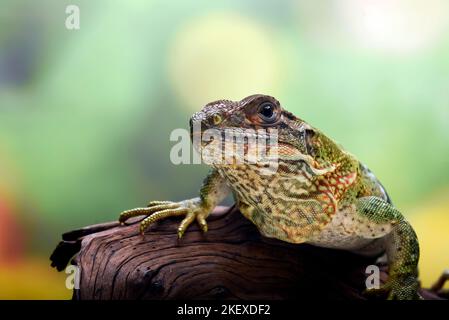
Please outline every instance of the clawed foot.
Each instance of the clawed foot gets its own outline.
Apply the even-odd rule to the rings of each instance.
[[[449,290],[445,290],[443,289],[446,282],[449,281],[449,269],[445,270],[444,270],[437,282],[430,288],[431,291],[438,295],[444,295],[448,296],[449,294]]]
[[[379,288],[368,289],[364,291],[364,295],[370,297],[385,297],[389,300],[419,300],[423,299],[417,291],[419,287],[419,284],[417,280],[414,276],[409,276],[401,278],[397,277],[390,279],[383,285]]]
[[[178,228],[178,237],[181,238],[188,227],[195,219],[204,233],[208,229],[206,221],[206,218],[209,213],[209,209],[202,204],[199,198],[193,198],[195,199],[185,200],[180,202],[162,201],[151,201],[146,208],[137,208],[125,211],[120,214],[119,222],[123,224],[127,220],[132,217],[143,215],[148,216],[140,222],[140,232],[142,236],[150,224],[162,219],[173,216],[185,216]]]

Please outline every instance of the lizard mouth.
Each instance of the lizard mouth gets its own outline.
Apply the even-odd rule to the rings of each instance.
[[[210,145],[211,143],[215,142],[215,138],[209,139],[210,140],[204,139],[203,140],[204,137],[203,132],[193,132],[191,131],[190,135],[191,141],[194,147],[195,148],[199,151],[201,151],[201,149],[206,147]]]
[[[229,129],[207,128],[215,131],[211,134],[210,132],[205,132],[206,130],[199,132],[193,132],[191,129],[190,136],[191,140],[200,141],[202,145],[207,145],[214,141],[218,139],[221,143],[233,143],[236,145],[242,145],[252,144],[249,141],[253,140],[255,142],[259,139],[266,139],[268,136],[257,134],[252,135],[231,128]]]
[[[208,144],[213,141],[203,141],[203,132],[193,132],[191,129],[190,134],[190,138],[192,143],[194,147],[198,148],[199,147],[204,147],[208,145]]]
[[[269,162],[277,161],[277,155],[273,152],[273,148],[277,150],[277,140],[273,142],[268,139],[272,139],[269,134],[252,131],[245,131],[244,129],[226,128],[228,129],[209,128],[214,130],[212,134],[204,130],[195,132],[191,130],[190,135],[193,147],[203,156],[207,158],[214,159],[216,165],[222,164],[226,166],[228,164],[252,164],[257,165]]]

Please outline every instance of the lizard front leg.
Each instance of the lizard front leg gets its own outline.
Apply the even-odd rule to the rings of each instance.
[[[419,286],[418,279],[417,265],[419,258],[419,246],[416,234],[410,224],[404,218],[400,212],[390,204],[377,197],[371,196],[358,199],[357,204],[357,209],[358,213],[366,217],[371,221],[377,224],[388,225],[392,226],[390,233],[385,236],[385,249],[387,254],[389,269],[389,277],[386,283],[379,289],[369,289],[368,293],[377,291],[388,292],[388,299],[408,300],[417,299],[421,299],[417,291]]]
[[[120,214],[119,222],[123,223],[128,219],[132,217],[143,215],[147,216],[140,224],[140,231],[142,235],[151,223],[172,216],[185,216],[178,228],[178,237],[181,238],[188,227],[195,219],[205,233],[208,229],[206,219],[215,206],[224,199],[229,192],[229,188],[217,170],[213,169],[204,180],[200,192],[199,197],[178,202],[164,201],[153,201],[149,203],[148,207],[142,208],[137,208],[125,211]]]

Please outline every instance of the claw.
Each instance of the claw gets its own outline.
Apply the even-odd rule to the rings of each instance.
[[[156,206],[158,205],[173,204],[173,202],[169,201],[150,201],[147,206],[148,207]]]
[[[179,208],[175,209],[166,209],[159,211],[156,212],[144,219],[140,224],[140,232],[143,234],[150,224],[167,217],[184,215],[188,213],[188,209],[182,208]]]
[[[199,198],[197,198],[179,202],[163,201],[153,201],[149,202],[148,206],[143,208],[137,208],[125,211],[120,214],[119,221],[122,226],[129,218],[143,215],[147,217],[140,222],[139,232],[143,236],[148,227],[153,223],[161,219],[172,216],[180,216],[185,215],[185,218],[181,222],[178,228],[178,238],[182,238],[186,230],[192,222],[196,219],[203,232],[207,232],[208,226],[207,228],[206,218],[208,214],[207,210],[200,202]]]
[[[433,292],[438,294],[438,293],[442,291],[445,284],[449,279],[449,269],[445,270],[444,270],[437,282],[433,284],[430,290]]]
[[[197,216],[197,221],[200,227],[205,234],[208,230],[208,226],[206,221],[204,217],[200,215]]]
[[[179,205],[175,203],[166,203],[168,204],[163,204],[152,206],[153,207],[138,208],[127,210],[121,213],[119,218],[119,222],[122,223],[126,222],[129,218],[142,215],[150,215],[153,213],[162,211],[166,209],[174,209],[179,207]]]
[[[178,228],[178,238],[181,239],[186,230],[190,224],[194,221],[195,217],[195,215],[191,210],[181,222]]]

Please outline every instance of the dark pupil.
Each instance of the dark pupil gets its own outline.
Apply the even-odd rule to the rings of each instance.
[[[269,104],[268,104],[261,106],[260,114],[266,118],[271,118],[273,115],[273,106]]]

